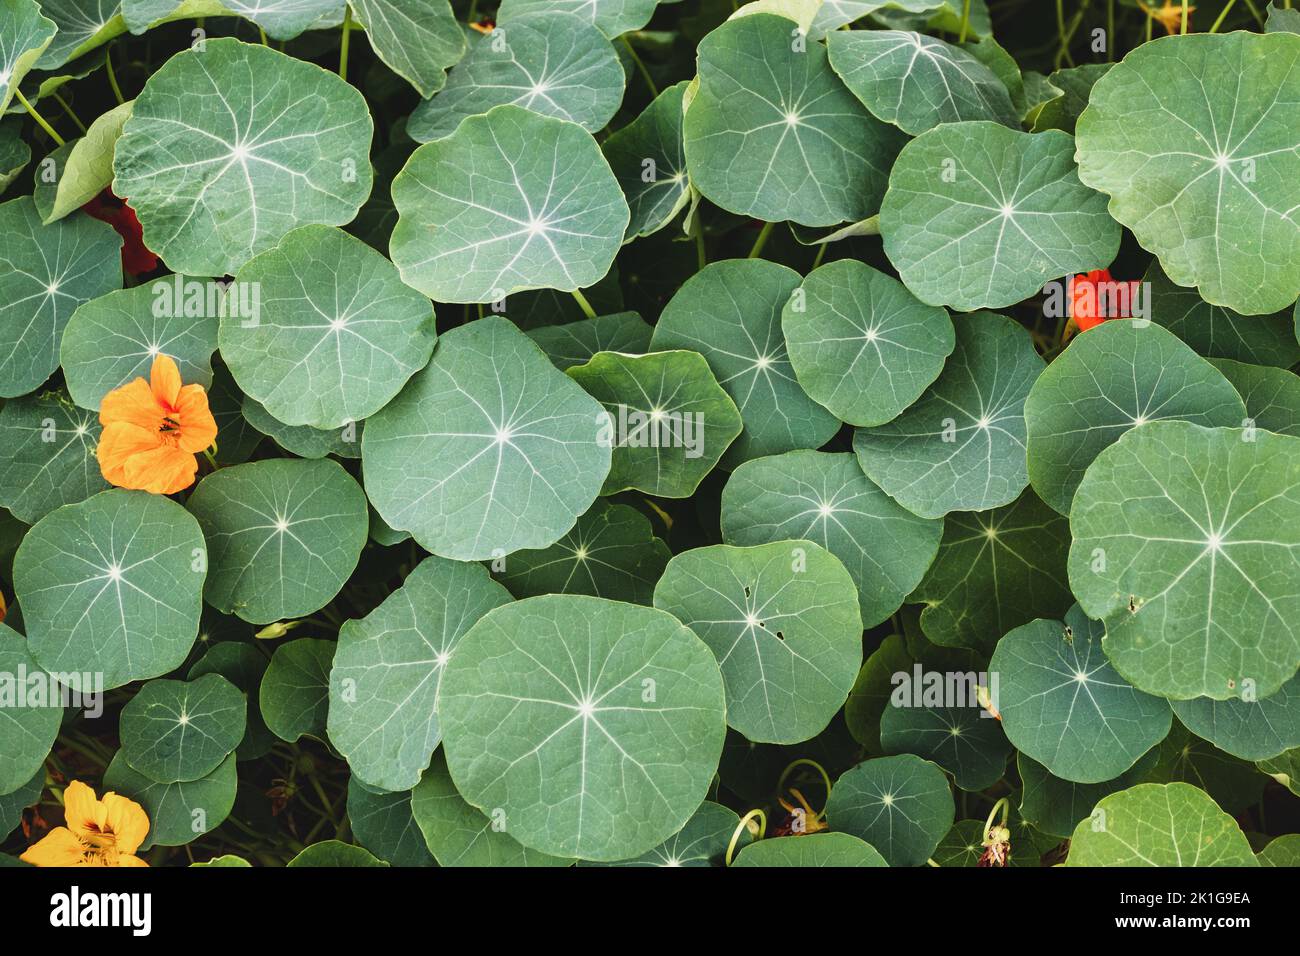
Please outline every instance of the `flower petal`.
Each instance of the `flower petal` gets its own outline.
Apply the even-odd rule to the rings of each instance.
[[[160,353],[154,357],[150,375],[152,393],[158,404],[164,406],[169,410],[175,410],[182,385],[179,369],[174,360],[170,356]]]
[[[128,423],[155,433],[160,428],[163,411],[155,400],[149,385],[142,377],[109,392],[101,401],[100,422],[106,426],[116,423]]]
[[[74,780],[67,787],[64,792],[65,821],[68,829],[83,841],[99,835],[102,823],[102,809],[93,789],[80,781]]]
[[[202,386],[195,384],[183,386],[180,392],[177,405],[181,426],[178,444],[180,448],[189,453],[198,453],[209,447],[217,437],[217,426],[210,410],[207,396]]]
[[[48,834],[18,857],[23,861],[38,867],[70,867],[87,865],[86,856],[87,847],[66,827],[59,827],[51,830]]]
[[[156,428],[150,429],[132,423],[117,421],[105,424],[97,448],[97,455],[103,477],[110,483],[119,487],[134,488],[138,487],[128,475],[127,466],[130,461],[139,455],[151,453],[164,445],[163,440]]]
[[[194,483],[197,471],[197,461],[193,454],[170,445],[162,444],[155,448],[128,456],[123,464],[123,481],[117,484],[121,487],[138,489],[157,494],[172,494],[189,487]]]
[[[102,802],[105,808],[105,826],[116,835],[115,848],[120,854],[127,855],[133,854],[143,841],[149,830],[150,823],[147,814],[141,805],[130,799],[109,791],[104,796]]]

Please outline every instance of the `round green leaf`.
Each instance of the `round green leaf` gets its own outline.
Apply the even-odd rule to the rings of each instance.
[[[846,700],[860,666],[862,625],[852,578],[834,555],[809,540],[790,540],[743,548],[721,545],[695,549],[672,558],[655,588],[654,603],[691,628],[718,658],[727,692],[727,723],[755,742],[798,743],[819,734]]]
[[[366,617],[343,623],[329,676],[328,732],[330,741],[347,760],[355,777],[370,786],[395,791],[409,790],[418,782],[443,734],[437,710],[439,690],[446,664],[463,635],[486,612],[511,601],[508,591],[491,579],[483,567],[432,556],[422,561],[390,596]]]
[[[405,131],[414,140],[424,143],[451,135],[466,117],[484,114],[497,105],[509,104],[578,124],[593,133],[604,128],[617,111],[623,97],[625,75],[613,47],[601,31],[578,16],[557,11],[519,15],[494,29],[491,35],[474,45],[466,56],[449,71],[444,89],[418,105],[409,120]]]
[[[572,860],[549,856],[524,846],[510,835],[509,821],[503,814],[495,813],[489,818],[465,801],[456,788],[448,771],[442,751],[438,751],[412,794],[412,812],[429,848],[441,867],[567,867]]]
[[[228,756],[209,774],[192,781],[161,783],[132,768],[126,760],[124,751],[119,751],[113,758],[103,777],[103,787],[139,803],[149,817],[149,832],[139,849],[146,850],[154,846],[181,846],[193,842],[217,827],[227,819],[233,807],[238,787],[236,759],[234,753]]]
[[[834,784],[826,806],[826,818],[832,828],[861,838],[877,849],[890,866],[918,866],[926,861],[954,823],[955,807],[947,778],[936,764],[909,754],[869,760],[844,773]]]
[[[1265,698],[1241,697],[1220,701],[1203,698],[1173,702],[1172,706],[1179,719],[1188,729],[1228,753],[1246,760],[1257,761],[1274,758],[1286,751],[1300,746],[1300,674],[1282,685],[1281,689]]]
[[[1247,410],[1229,380],[1171,333],[1158,325],[1109,320],[1079,336],[1037,378],[1025,404],[1029,476],[1034,489],[1044,501],[1066,516],[1084,472],[1098,454],[1130,429],[1153,421],[1182,420],[1209,427],[1241,427]]]
[[[120,729],[123,759],[136,771],[159,783],[171,783],[196,780],[214,771],[237,746],[244,736],[247,707],[244,696],[233,684],[218,674],[207,674],[193,681],[155,680],[147,682],[122,710]]]
[[[289,867],[330,868],[387,867],[388,863],[379,860],[362,847],[344,843],[336,840],[328,840],[308,846],[285,865]]]
[[[571,291],[594,284],[608,273],[629,221],[629,211],[616,179],[591,135],[575,123],[541,115],[511,104],[465,119],[451,135],[418,148],[393,182],[392,195],[399,217],[390,242],[390,252],[406,283],[442,302],[491,302],[521,290],[548,288]]]
[[[565,595],[532,598],[492,610],[465,636],[447,668],[439,706],[448,765],[459,790],[469,803],[491,814],[499,808],[516,840],[542,852],[585,859],[620,860],[642,854],[682,828],[703,800],[721,755],[725,726],[724,683],[712,654],[691,632],[663,611],[589,597]]]
[[[1204,791],[1185,783],[1142,784],[1100,799],[1090,819],[1082,821],[1074,831],[1066,866],[1181,867],[1258,866],[1246,837],[1234,819],[1219,808]]]
[[[51,70],[61,66],[125,32],[125,25],[118,15],[120,0],[40,0],[41,12],[56,24],[58,29],[53,39],[35,64],[40,69]]]
[[[0,674],[6,675],[8,688],[3,690],[3,695],[8,698],[0,708],[0,785],[0,793],[6,794],[25,786],[41,769],[58,733],[63,714],[59,701],[37,701],[19,692],[26,689],[26,675],[38,675],[44,670],[38,663],[29,649],[29,642],[8,626],[0,624]]]
[[[45,670],[67,676],[66,683],[79,689],[102,675],[102,690],[167,673],[180,665],[193,645],[198,628],[208,554],[198,522],[181,507],[169,499],[144,492],[110,489],[79,503],[65,505],[41,519],[25,536],[14,560],[14,588],[26,621],[30,651]]]
[[[1022,784],[1019,812],[1022,817],[1040,831],[1062,839],[1069,838],[1080,821],[1086,820],[1099,800],[1112,793],[1129,788],[1148,779],[1158,756],[1153,749],[1138,759],[1132,768],[1113,780],[1092,784],[1079,784],[1054,776],[1043,766],[1022,753],[1017,754],[1017,768]]]
[[[1288,367],[1300,362],[1300,346],[1290,310],[1285,309],[1272,315],[1246,316],[1204,301],[1195,288],[1185,288],[1170,281],[1161,268],[1158,260],[1153,260],[1143,279],[1149,291],[1150,319],[1170,330],[1202,356],[1209,358],[1224,358],[1247,363]]]
[[[833,72],[822,44],[809,42],[792,21],[765,12],[725,22],[701,41],[698,50],[699,90],[687,108],[684,129],[685,151],[692,182],[707,199],[732,212],[769,221],[793,221],[812,227],[865,219],[878,211],[889,169],[903,141],[901,132],[874,119]]]
[[[1065,569],[1070,540],[1068,522],[1027,490],[1015,503],[984,513],[953,513],[947,517],[937,557],[909,600],[925,605],[919,621],[926,638],[939,645],[987,649],[1011,629],[1039,617],[1059,618],[1072,603]]]
[[[143,227],[145,243],[175,272],[220,276],[234,273],[254,255],[276,245],[292,228],[310,223],[342,224],[352,220],[370,192],[372,176],[369,155],[373,125],[362,94],[336,75],[267,47],[222,37],[206,41],[202,53],[192,48],[176,54],[151,75],[137,99],[114,155],[114,192],[129,197]]]
[[[11,0],[0,7],[0,75],[4,78],[0,83],[0,116],[7,111],[14,93],[23,78],[47,49],[58,30],[58,24],[42,15],[41,5],[31,0]]]
[[[655,848],[637,857],[604,865],[630,867],[719,867],[724,865],[727,848],[740,822],[738,814],[729,808],[706,800],[680,831]],[[745,841],[746,833],[741,836],[741,846]]]
[[[1074,138],[1055,130],[1031,135],[986,121],[946,124],[924,133],[904,147],[890,173],[889,187],[879,211],[885,252],[908,288],[922,301],[966,311],[1007,306],[1036,294],[1049,279],[1108,266],[1118,252],[1121,228],[1107,215],[1105,197],[1081,184],[1073,161]]]
[[[991,69],[965,49],[910,31],[878,30],[834,31],[826,37],[831,66],[853,93],[879,120],[896,125],[908,134],[917,135],[944,123],[986,119],[1014,128],[1020,124],[1006,87]]]
[[[370,419],[362,443],[365,481],[372,503],[392,529],[407,530],[430,552],[459,560],[479,560],[503,556],[519,549],[548,547],[566,533],[594,501],[609,470],[610,446],[600,441],[599,428],[605,414],[601,406],[568,377],[554,368],[536,345],[504,318],[490,317],[457,328],[442,337],[432,361],[414,377],[398,398]]]
[[[796,538],[814,540],[842,562],[856,586],[862,622],[868,628],[880,623],[896,611],[920,581],[936,555],[943,528],[942,521],[920,518],[903,508],[863,475],[852,454],[795,451],[745,462],[734,471],[722,494],[721,528],[726,543],[746,546]]]
[[[1250,315],[1276,312],[1300,297],[1300,230],[1295,225],[1292,184],[1300,177],[1300,155],[1295,151],[1294,117],[1288,105],[1300,98],[1300,36],[1288,33],[1260,34],[1241,32],[1164,37],[1137,47],[1095,84],[1077,124],[1079,176],[1089,186],[1110,195],[1109,214],[1131,230],[1142,247],[1156,253],[1167,276],[1180,286],[1197,286],[1205,301]],[[1208,70],[1220,79],[1212,92],[1201,80]]]
[[[409,81],[423,97],[429,97],[443,87],[446,70],[460,60],[466,49],[466,38],[448,0],[349,0],[354,18],[366,31],[367,39],[377,55],[396,73]]]
[[[282,448],[299,457],[317,459],[333,454],[341,458],[358,459],[361,455],[360,441],[364,433],[364,422],[350,423],[340,428],[319,429],[308,426],[289,426],[273,416],[260,404],[250,397],[244,396],[240,408],[245,424],[256,433],[264,434],[270,437]]]
[[[1269,366],[1249,365],[1226,359],[1216,359],[1211,363],[1223,374],[1242,397],[1250,422],[1255,426],[1269,431],[1300,438],[1300,377],[1288,370]]]
[[[782,327],[791,362],[802,389],[846,423],[863,426],[878,425],[893,419],[915,402],[939,375],[955,344],[953,324],[944,309],[919,303],[898,280],[853,259],[842,259],[814,270],[782,309]]]
[[[22,197],[0,205],[0,234],[7,238],[0,256],[0,397],[16,397],[33,391],[57,369],[61,336],[72,314],[81,304],[122,287],[122,274],[119,253],[123,242],[110,225],[80,214],[44,226],[31,197]]]
[[[889,865],[884,858],[873,846],[847,833],[816,833],[761,840],[744,849],[735,859],[733,866],[744,867],[884,867]]]
[[[533,13],[553,14],[558,13],[572,13],[595,25],[607,36],[613,38],[630,31],[639,30],[648,23],[659,0],[504,0],[498,12],[498,21],[507,25],[521,16]]]
[[[983,511],[1013,502],[1027,486],[1025,400],[1044,366],[1026,330],[1010,318],[982,311],[956,321],[956,345],[934,384],[913,404],[888,424],[855,430],[853,447],[864,473],[904,507],[922,517],[937,518],[954,511]]]
[[[910,753],[930,760],[953,775],[956,784],[961,790],[978,791],[990,787],[1003,777],[1011,747],[998,721],[978,706],[906,706],[886,705],[880,721],[880,745],[887,754]]]
[[[610,472],[600,492],[606,495],[637,489],[658,497],[682,498],[691,496],[742,430],[742,419],[735,403],[719,385],[703,356],[693,351],[675,350],[639,355],[600,351],[584,364],[568,369],[568,374],[603,406],[608,416],[600,438],[612,447]]]
[[[204,477],[186,503],[202,527],[208,543],[210,567],[204,597],[213,607],[259,625],[309,614],[333,600],[354,569],[369,533],[366,498],[352,477],[333,460],[272,459],[220,469]]]
[[[781,327],[781,309],[800,284],[799,274],[786,267],[759,258],[711,263],[687,280],[665,308],[655,327],[652,343],[653,350],[687,349],[701,352],[719,382],[739,407],[745,428],[722,461],[725,468],[755,457],[822,445],[838,431],[840,422],[805,394],[796,379],[787,354]]]
[[[326,732],[331,666],[337,644],[333,641],[307,638],[290,641],[276,649],[261,683],[259,693],[259,707],[267,727],[278,737],[292,744],[305,734],[324,740]]]
[[[631,212],[631,217],[624,241],[650,234],[666,226],[689,201],[690,193],[683,139],[684,95],[689,82],[682,81],[662,91],[642,113],[603,142],[602,150],[622,188]]]
[[[7,401],[0,411],[0,444],[6,451],[0,462],[0,503],[24,522],[35,522],[61,505],[82,501],[109,486],[102,476],[95,452],[101,428],[95,414],[76,407],[62,391]]]
[[[641,354],[650,350],[652,328],[634,312],[623,312],[580,321],[526,330],[528,335],[541,348],[556,367],[563,371],[586,362],[598,352],[607,351]]]
[[[1256,855],[1261,866],[1284,867],[1300,867],[1300,834],[1292,833],[1283,835],[1274,839],[1261,851]],[[1271,6],[1269,10],[1274,11],[1279,9]]]
[[[110,292],[80,306],[72,315],[62,337],[60,360],[71,399],[84,408],[98,410],[105,394],[140,377],[148,381],[154,357],[162,353],[175,360],[183,383],[211,387],[213,375],[210,359],[217,346],[217,317],[207,309],[206,299],[215,297],[218,287],[205,281],[176,276],[128,289]]]
[[[1044,765],[1055,776],[1077,783],[1096,784],[1118,777],[1168,734],[1172,719],[1167,701],[1137,691],[1115,671],[1102,653],[1103,625],[1088,619],[1075,604],[1065,616],[1065,621],[1040,619],[1014,629],[999,641],[988,668],[999,680],[995,702],[1007,736],[1018,750]]]
[[[410,867],[433,866],[435,862],[412,813],[412,792],[378,793],[367,790],[354,779],[349,781],[347,796],[347,814],[356,840],[379,858],[395,866]]]
[[[235,282],[259,289],[260,308],[251,319],[223,309],[219,335],[221,353],[241,389],[282,423],[323,429],[339,428],[367,417],[387,404],[413,374],[428,362],[436,339],[433,308],[425,296],[404,285],[394,265],[363,242],[332,226],[308,225],[289,233],[276,247],[254,257],[240,269]]]
[[[245,736],[236,749],[236,755],[239,760],[253,760],[265,756],[277,741],[276,736],[267,728],[260,712],[259,687],[270,662],[259,648],[234,637],[212,645],[189,670],[187,679],[193,681],[206,674],[219,674],[243,692],[246,700]],[[199,638],[207,640],[202,631]]]
[[[1222,701],[1237,695],[1247,680],[1260,699],[1275,693],[1300,667],[1300,448],[1300,439],[1243,429],[1207,429],[1185,422],[1154,422],[1128,432],[1098,456],[1080,484],[1071,512],[1070,585],[1085,613],[1106,623],[1105,652],[1118,671],[1141,690],[1176,699],[1206,696]]]
[[[598,500],[592,508],[578,519],[573,529],[547,549],[517,551],[504,561],[504,570],[496,571],[496,577],[515,595],[520,598],[552,593],[583,594],[641,604],[651,604],[655,584],[671,556],[668,546],[654,535],[650,521],[633,507]]]

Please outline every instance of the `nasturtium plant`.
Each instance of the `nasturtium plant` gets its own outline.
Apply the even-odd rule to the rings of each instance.
[[[923,867],[981,868],[1128,865],[1296,866],[1300,856],[1300,24],[1294,3],[911,0],[0,0],[0,865],[391,867]],[[977,949],[1004,948],[1032,908],[1005,893],[975,930]],[[768,888],[810,926],[834,911],[816,891],[787,879]],[[310,925],[344,928],[360,897]],[[1038,908],[1072,926],[1070,905]]]

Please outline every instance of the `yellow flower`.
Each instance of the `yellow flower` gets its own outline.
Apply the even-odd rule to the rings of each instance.
[[[1181,2],[1176,6],[1169,0],[1165,0],[1164,6],[1159,9],[1151,8],[1140,2],[1139,7],[1152,19],[1162,24],[1170,35],[1181,31],[1182,17],[1182,7]],[[1190,31],[1190,23],[1191,15],[1197,8],[1189,5],[1187,11]]]
[[[149,831],[149,820],[143,808],[133,801],[112,792],[106,793],[102,800],[97,799],[94,790],[80,781],[72,781],[64,792],[66,826],[56,828],[20,856],[21,860],[39,867],[73,867],[88,866],[143,867],[148,865],[134,854]]]

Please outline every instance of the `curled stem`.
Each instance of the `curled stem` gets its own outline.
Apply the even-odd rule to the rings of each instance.
[[[766,814],[760,809],[752,809],[742,817],[733,833],[725,855],[724,864],[729,867],[732,863],[734,852],[740,837],[752,820],[757,820],[757,833],[756,840],[763,838],[767,824]]]
[[[1004,828],[1007,826],[1009,811],[1009,801],[1007,797],[1003,797],[995,802],[986,819],[982,833],[982,841],[986,846],[989,841],[990,833],[995,817],[1001,809],[1001,821],[999,825]]]

